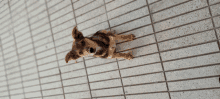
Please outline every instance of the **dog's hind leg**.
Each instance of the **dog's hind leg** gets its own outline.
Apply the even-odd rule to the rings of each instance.
[[[127,35],[117,35],[116,33],[115,38],[115,40],[120,41],[131,41],[135,39],[135,35],[131,34]]]

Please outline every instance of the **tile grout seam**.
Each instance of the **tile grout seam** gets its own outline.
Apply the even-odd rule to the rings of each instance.
[[[55,43],[53,32],[51,22],[49,11],[48,7],[47,0],[45,0],[46,12],[47,12],[48,18],[50,29],[51,34],[53,41],[53,45],[56,46]],[[57,53],[56,48],[54,48],[55,52],[56,59],[59,73],[60,73],[61,85],[63,93],[63,95],[64,99],[66,99],[65,94],[64,88],[63,84],[62,77],[59,64]]]
[[[211,9],[209,2],[209,0],[206,0],[207,2],[208,7],[209,11],[211,17],[212,25],[214,28],[216,27],[214,21]],[[219,50],[220,50],[220,44],[218,36],[216,29],[214,29],[215,35],[216,37]]]
[[[84,57],[83,58],[84,68],[86,73],[87,81],[89,89],[90,94],[90,98],[92,99],[93,98],[92,94],[91,87],[89,79],[89,77],[86,65]],[[75,13],[74,4],[72,0],[69,1],[71,1],[72,9],[73,14],[76,26],[77,26],[77,22]]]
[[[23,93],[24,99],[26,97],[25,94],[23,82],[23,77],[21,71],[20,59],[17,47],[16,37],[15,36],[13,24],[13,19],[11,15],[12,13],[11,12],[10,1],[8,0],[8,4],[10,15],[11,22],[12,28],[11,26],[12,30],[13,34],[12,32],[13,36],[15,45],[15,47],[17,58],[18,65],[20,72],[21,82]],[[10,31],[10,30],[9,29],[9,31]]]
[[[156,36],[155,32],[157,32],[155,30],[153,21],[151,12],[150,7],[148,1],[149,0],[146,0],[147,8],[148,6],[148,11],[150,15],[150,19],[153,31],[155,40],[156,41],[157,49],[159,53],[159,56],[161,65],[163,72],[164,77],[166,84],[168,94],[169,98],[170,99],[171,99],[171,97],[168,84],[166,74],[164,68],[162,59],[159,47]]]
[[[28,19],[29,15],[28,17],[29,14],[28,10],[26,9],[28,9],[27,6],[27,0],[25,0],[25,9],[27,14],[25,15],[27,15],[27,19],[29,26],[29,30],[32,42],[33,51],[34,57],[35,55],[35,60],[37,71],[39,84],[40,88],[40,92],[42,97],[42,99],[44,98],[43,95],[41,81],[40,76],[39,69],[37,61],[36,53],[34,52],[36,52],[35,49],[33,38],[32,33],[31,26],[29,18]]]
[[[121,76],[121,72],[119,68],[121,67],[119,67],[119,63],[118,59],[116,59],[117,65],[117,69],[118,67],[117,71],[119,72],[119,76],[120,80],[122,87],[121,85],[122,88],[124,99],[126,99],[125,89],[124,86],[123,81]],[[111,32],[111,28],[108,16],[107,12],[108,14],[107,10],[105,0],[103,0],[105,9],[105,15],[106,13],[107,22],[110,30]],[[132,3],[135,2],[134,0]]]
[[[8,76],[6,70],[6,66],[4,65],[5,63],[3,50],[1,50],[3,60],[3,64],[5,69],[5,74],[7,85],[7,87],[9,99],[11,99],[10,90],[9,89]],[[0,44],[1,49],[3,49],[2,45],[3,47],[2,42],[0,37],[0,42],[1,46]]]

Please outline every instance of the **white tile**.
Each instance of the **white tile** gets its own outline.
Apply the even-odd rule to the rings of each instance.
[[[151,84],[143,85],[133,86],[125,87],[125,93],[127,94],[142,93],[151,92],[166,91],[167,90],[166,85],[165,83],[158,83],[156,84]]]
[[[140,76],[131,77],[127,78],[122,78],[123,84],[124,85],[131,85],[136,84],[149,83],[156,82],[165,81],[164,74],[162,73],[157,73],[155,74],[151,74]]]
[[[215,52],[219,50],[218,46],[217,48],[217,43],[215,42],[211,43],[209,43],[201,45],[194,46],[186,48],[184,48],[172,51],[165,52],[161,53],[161,56],[163,61],[175,59],[186,57],[197,55],[202,54],[213,52]]]
[[[52,69],[40,72],[39,75],[40,73],[40,77],[51,76],[51,75],[55,75],[59,74],[59,69],[57,68],[53,69]]]
[[[58,66],[57,62],[53,62],[43,65],[39,66],[38,69],[39,67],[39,71],[41,71],[52,68],[58,68]]]
[[[29,98],[34,97],[41,97],[42,96],[40,90],[39,92],[27,93],[25,93],[25,97],[27,98],[31,97]],[[40,98],[35,98],[38,99],[42,99]]]
[[[86,63],[86,67],[94,66],[103,64],[107,63],[114,62],[117,60],[115,59],[110,59],[96,58],[92,58],[94,59],[86,60],[85,63]]]
[[[63,95],[60,95],[56,96],[44,97],[44,99],[64,99],[64,96]],[[54,0],[54,1],[55,1],[56,0]]]
[[[65,86],[79,84],[88,83],[87,77],[80,77],[78,78],[71,79],[65,80],[63,80],[63,85]]]
[[[40,86],[34,86],[32,87],[24,88],[25,93],[26,92],[39,91],[40,91]]]
[[[78,70],[76,71],[69,72],[67,73],[63,73],[62,75],[62,79],[73,78],[75,77],[86,76],[86,74],[85,70]]]
[[[24,87],[35,85],[39,85],[39,80],[37,79],[35,80],[34,80],[26,82],[24,81],[23,83]]]
[[[174,99],[217,99],[219,98],[220,90],[220,89],[214,89],[210,90],[203,90],[191,91],[187,91],[179,92],[171,93],[171,98]]]
[[[109,72],[98,74],[88,76],[89,78],[90,83],[91,82],[96,81],[110,79],[117,78],[121,77],[119,75],[119,71],[111,71],[113,72]]]
[[[88,92],[84,92],[76,93],[65,94],[66,99],[80,98],[91,98],[89,90]],[[60,99],[60,98],[59,97],[59,99]]]
[[[90,86],[92,90],[95,89],[107,88],[114,87],[122,86],[121,80],[119,79],[116,79],[112,80],[98,82],[90,83]]]
[[[41,85],[42,89],[42,90],[56,88],[61,88],[62,87],[61,82],[55,82],[53,83],[45,84]]]
[[[219,77],[216,77],[212,78],[199,79],[193,80],[182,81],[174,82],[170,82],[168,83],[169,89],[170,91],[183,90],[189,90],[196,89],[209,88],[220,87],[219,82]]]
[[[150,10],[151,8],[152,12],[155,12],[166,8],[171,6],[176,5],[185,1],[188,1],[186,0],[177,1],[173,2],[172,0],[164,0],[159,2],[158,2],[154,4],[150,5]]]
[[[66,93],[74,92],[85,91],[89,91],[89,88],[88,84],[82,84],[84,85],[80,85],[72,86],[64,87],[65,94]]]
[[[17,95],[12,95],[10,99],[20,99],[24,98],[24,95],[23,94],[19,94]]]
[[[163,63],[165,71],[166,70],[170,70],[179,69],[188,68],[200,66],[212,64],[220,63],[220,59],[219,61],[220,54],[218,53],[214,54],[212,54],[196,57],[190,58],[178,60],[174,61],[166,62]]]
[[[77,63],[73,65],[72,64],[70,65],[60,67],[61,72],[63,73],[67,72],[71,72],[72,70],[72,72],[79,69],[84,69],[84,62],[80,62],[78,63]]]
[[[153,94],[148,94],[134,95],[126,95],[126,99],[169,99],[169,97],[168,93],[151,93]]]
[[[76,16],[78,16],[85,13],[90,11],[90,10],[95,8],[104,4],[104,2],[100,0],[101,1],[95,1],[89,4],[88,5],[81,8],[75,11]]]
[[[17,89],[15,90],[10,90],[10,94],[23,94],[23,89]]]
[[[153,26],[155,26],[155,30],[156,32],[164,30],[175,27],[181,25],[195,21],[210,17],[209,11],[207,7],[206,9],[202,9],[197,11],[186,14],[182,16],[180,16],[164,21],[157,23]]]
[[[176,48],[182,47],[186,46],[193,45],[200,43],[202,43],[210,41],[216,40],[216,36],[214,30],[210,31],[204,32],[201,33],[188,36],[176,39],[163,42],[162,42],[158,44],[159,46],[160,51],[173,49]]]
[[[42,90],[43,96],[46,96],[58,94],[63,94],[63,92],[62,88],[58,88],[60,89],[56,89],[43,91]]]
[[[166,76],[168,81],[173,80],[187,79],[191,78],[195,78],[209,76],[219,75],[219,72],[218,72],[220,68],[220,66],[218,65],[214,66],[213,66],[198,68],[186,70],[177,71],[167,72],[166,71]]]
[[[121,88],[114,88],[110,89],[106,89],[100,90],[92,91],[92,96],[95,97],[102,96],[106,96],[119,95],[123,94],[123,89]]]
[[[49,77],[43,78],[41,78],[41,83],[45,83],[49,82],[60,81],[60,76],[58,75]]]
[[[135,58],[131,60],[125,60],[117,62],[119,63],[119,67],[122,68],[132,67],[135,66],[147,64],[151,63],[160,62],[159,54],[154,54],[152,55],[148,55],[140,57]]]
[[[204,7],[208,5],[206,1],[207,0],[196,0],[192,1],[179,5],[178,6],[167,9],[158,13],[153,14],[153,21],[157,21],[169,18],[170,17],[178,15],[184,13],[197,9]],[[160,2],[158,3],[160,3],[165,5],[165,3],[166,2],[162,1]],[[161,2],[165,2],[163,4]],[[156,3],[155,5],[157,5]]]
[[[33,74],[26,76],[21,79],[24,81],[30,80],[39,79],[38,74]]]
[[[124,69],[123,69],[120,71],[121,73],[122,78],[123,77],[137,75],[149,73],[158,72],[163,71],[162,68],[161,63],[156,63],[158,64],[153,64],[141,66],[132,68]]]
[[[87,68],[87,70],[88,74],[92,74],[97,73],[109,71],[113,70],[117,70],[118,68],[117,63],[113,62],[115,63],[111,63],[102,65],[89,68]]]

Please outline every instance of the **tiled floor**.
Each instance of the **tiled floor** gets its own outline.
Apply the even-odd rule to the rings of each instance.
[[[0,99],[92,99],[189,99],[220,99],[220,83],[219,79],[220,71],[220,52],[219,48],[220,28],[220,0],[71,0],[0,0],[0,94]],[[138,39],[131,42],[119,42],[117,45],[117,52],[127,52],[126,49],[131,48],[135,57],[133,60],[113,59],[108,60],[104,59],[89,57],[78,59],[78,64],[73,61],[66,64],[64,59],[66,54],[70,51],[72,43],[71,32],[76,24],[81,32],[82,31],[85,36],[89,36],[102,29],[112,30],[116,30],[117,34],[134,34]]]

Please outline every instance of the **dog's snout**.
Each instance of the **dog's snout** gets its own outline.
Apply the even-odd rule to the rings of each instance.
[[[92,53],[96,52],[95,51],[95,49],[93,48],[89,48],[89,52]]]

